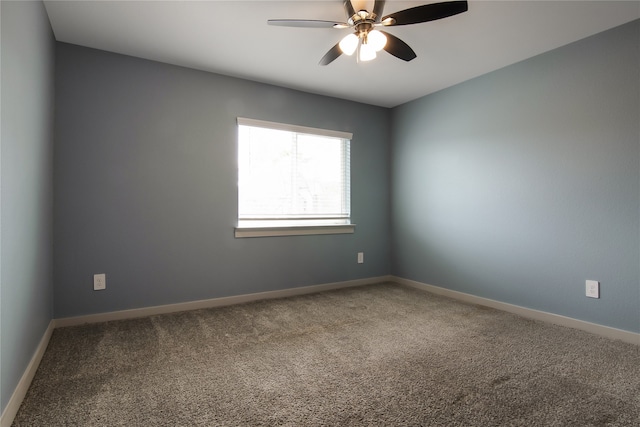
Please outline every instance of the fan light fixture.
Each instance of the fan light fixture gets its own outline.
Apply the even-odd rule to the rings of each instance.
[[[369,61],[375,59],[378,51],[382,50],[385,46],[387,42],[387,37],[381,32],[374,29],[377,16],[375,12],[368,12],[366,8],[368,2],[356,1],[350,1],[353,13],[348,20],[349,25],[355,27],[355,32],[346,36],[340,41],[338,45],[341,52],[350,56],[357,51],[357,55],[358,61]],[[349,0],[347,0],[344,5],[348,7]]]
[[[371,30],[367,29],[358,33],[353,33],[346,36],[340,41],[339,46],[342,52],[343,53],[350,56],[358,49],[358,61],[369,61],[376,58],[377,54],[376,53],[384,48],[387,42],[387,37],[381,32],[377,30]]]

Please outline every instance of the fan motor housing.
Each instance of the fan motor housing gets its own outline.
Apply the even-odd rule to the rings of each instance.
[[[364,34],[368,34],[374,27],[373,23],[367,22],[360,22],[355,25],[356,33],[359,37]]]

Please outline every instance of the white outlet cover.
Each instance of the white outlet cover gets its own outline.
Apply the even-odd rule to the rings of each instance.
[[[590,280],[586,280],[586,296],[592,298],[599,298],[599,283],[598,281]]]
[[[94,274],[94,290],[102,290],[106,289],[106,274]]]
[[[361,264],[364,263],[364,254],[363,252],[359,252],[357,255],[357,262]]]

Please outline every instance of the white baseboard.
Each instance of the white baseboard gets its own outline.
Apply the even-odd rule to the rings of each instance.
[[[281,298],[314,293],[336,289],[373,284],[391,280],[391,276],[381,276],[370,278],[331,283],[255,293],[181,303],[118,311],[88,315],[55,319],[55,327],[62,327],[78,325],[88,323],[93,323],[142,317],[177,312],[232,305],[261,300]]]
[[[30,386],[44,354],[55,327],[55,321],[51,320],[43,336],[40,341],[38,346],[25,371],[18,383],[5,409],[0,417],[0,427],[10,427]]]
[[[612,339],[616,339],[640,346],[640,334],[584,321],[564,316],[528,308],[485,298],[423,283],[395,276],[391,276],[391,281],[400,284],[470,303],[481,305],[512,313],[528,318],[584,331]]]

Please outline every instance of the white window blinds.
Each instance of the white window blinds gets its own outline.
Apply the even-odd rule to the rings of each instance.
[[[239,137],[238,142],[238,213],[239,226],[271,225],[348,224],[350,215],[350,133],[341,132],[238,118]]]

